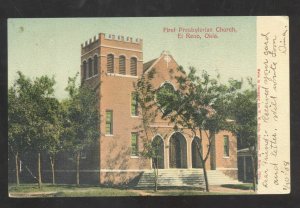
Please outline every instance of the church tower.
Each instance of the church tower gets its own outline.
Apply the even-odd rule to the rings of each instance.
[[[141,147],[142,143],[138,137],[137,127],[140,125],[141,119],[137,109],[137,99],[134,92],[134,83],[143,72],[143,43],[141,39],[116,35],[106,34],[100,33],[98,37],[91,39],[81,46],[81,81],[91,86],[96,89],[100,100],[99,106],[100,110],[100,122],[99,155],[99,163],[100,181],[108,181],[108,177],[114,177],[114,183],[118,183],[118,178],[113,176],[113,171],[129,169],[139,169],[150,168],[150,162],[146,162],[146,160],[138,155],[138,151]]]

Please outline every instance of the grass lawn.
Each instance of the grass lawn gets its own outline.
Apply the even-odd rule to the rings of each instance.
[[[176,189],[178,190],[159,190],[156,192],[155,192],[152,190],[146,190],[143,192],[150,194],[148,195],[157,196],[191,196],[208,195],[245,195],[254,194],[254,192],[248,192],[230,191],[216,191],[212,190],[209,192],[200,191],[194,190],[180,190]]]
[[[8,190],[11,196],[22,197],[79,197],[83,197],[106,196],[138,196],[139,194],[135,192],[126,189],[108,188],[97,186],[89,186],[81,185],[83,186],[69,185],[64,185],[58,184],[60,185],[43,184],[40,190],[37,184],[22,184],[19,186],[13,185],[9,185]]]
[[[191,196],[208,195],[217,195],[238,194],[236,193],[215,192],[207,192],[192,190],[159,190],[156,192],[148,190],[144,192],[148,193],[149,195],[158,196]]]
[[[242,184],[227,184],[221,185],[222,187],[234,189],[248,190],[252,190],[253,188],[253,184],[251,183],[246,183]]]
[[[82,185],[81,186],[62,184],[55,185],[49,184],[43,184],[40,190],[37,184],[21,184],[18,188],[15,184],[11,184],[7,187],[11,197],[18,197],[22,198],[29,197],[84,197],[119,196],[180,196],[211,195],[246,194],[254,194],[254,192],[250,192],[245,190],[249,190],[251,184],[243,184],[227,185],[223,185],[216,189],[211,188],[211,192],[204,192],[200,190],[192,189],[165,189],[159,190],[155,193],[152,189],[142,190],[125,189],[117,188],[110,188],[98,186],[94,186]]]

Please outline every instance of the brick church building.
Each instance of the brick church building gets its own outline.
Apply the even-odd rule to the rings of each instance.
[[[143,57],[143,41],[140,39],[135,39],[128,37],[109,35],[101,33],[99,35],[81,45],[81,80],[83,84],[87,84],[91,86],[96,90],[99,97],[100,119],[101,117],[100,127],[101,135],[93,151],[87,151],[83,156],[86,161],[92,158],[87,164],[83,163],[81,176],[87,175],[92,173],[98,183],[105,184],[127,184],[139,178],[144,171],[149,171],[152,167],[152,162],[148,159],[139,156],[138,151],[143,148],[143,144],[136,129],[141,123],[141,118],[139,114],[138,107],[134,94],[134,87],[133,83],[143,74],[154,68],[156,71],[155,77],[152,81],[153,86],[157,87],[168,86],[176,89],[176,84],[169,73],[169,69],[175,69],[179,66],[170,53],[163,51],[159,57],[148,62],[144,62]],[[169,121],[163,120],[158,116],[156,120],[150,125],[156,128],[157,132],[151,134],[151,139],[161,141],[161,158],[158,163],[159,169],[193,169],[202,167],[196,147],[196,142],[201,144],[204,152],[207,151],[207,138],[193,137],[187,128],[180,132],[175,132]],[[215,136],[210,156],[206,164],[208,170],[218,170],[232,178],[237,178],[237,144],[236,137],[232,133],[225,131],[221,131]]]

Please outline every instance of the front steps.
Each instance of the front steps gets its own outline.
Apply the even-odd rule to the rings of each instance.
[[[237,180],[235,180],[224,174],[222,171],[218,170],[207,170],[208,181],[209,185],[214,185],[231,184],[240,184],[242,183]]]
[[[158,169],[158,187],[171,187],[192,188],[196,188],[205,189],[205,183],[204,178],[203,169]],[[232,179],[227,176],[220,171],[216,170],[207,170],[209,186],[210,185],[233,184],[240,183]],[[143,173],[136,187],[137,188],[146,188],[154,186],[154,175],[153,170],[148,170]]]

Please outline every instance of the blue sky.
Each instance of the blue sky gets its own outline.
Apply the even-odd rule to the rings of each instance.
[[[240,79],[241,78],[252,77],[256,80],[256,17],[174,17],[162,18],[159,17],[155,18],[77,18],[61,19],[57,18],[45,19],[8,19],[8,78],[10,87],[16,77],[16,71],[21,71],[26,75],[33,78],[43,75],[55,76],[57,83],[55,87],[57,97],[61,99],[67,96],[65,89],[68,77],[73,76],[80,70],[80,45],[94,36],[101,32],[105,33],[142,38],[143,42],[144,62],[148,61],[159,56],[163,50],[169,51],[180,65],[186,68],[190,66],[196,67],[198,71],[205,70],[214,76],[218,72],[224,82],[230,78]],[[232,33],[216,33],[219,39],[177,39],[178,30],[174,33],[167,33],[163,32],[163,27],[174,28],[178,29],[179,27],[190,28],[212,28],[213,30],[217,27],[229,28],[235,27],[238,32]],[[200,33],[203,37],[205,33]]]

